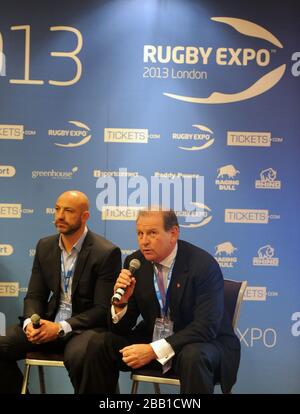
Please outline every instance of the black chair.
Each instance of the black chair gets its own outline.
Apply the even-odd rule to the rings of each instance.
[[[131,377],[132,381],[132,386],[131,393],[136,395],[138,388],[139,382],[148,382],[153,383],[155,394],[160,394],[160,388],[159,384],[174,385],[180,385],[180,381],[172,369],[163,375],[159,370],[144,368],[143,367],[132,371]],[[232,321],[233,328],[236,329],[239,317],[241,305],[247,285],[247,281],[237,281],[226,279],[224,281],[224,304],[225,308],[229,314]]]

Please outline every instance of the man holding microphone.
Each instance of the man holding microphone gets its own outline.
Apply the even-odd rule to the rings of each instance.
[[[86,222],[90,218],[88,197],[80,191],[73,190],[62,193],[58,198],[55,205],[55,225],[59,234],[43,238],[38,242],[27,293],[24,300],[24,312],[21,325],[15,325],[8,328],[6,336],[0,336],[0,393],[21,393],[22,376],[16,361],[24,358],[27,352],[34,351],[64,353],[64,362],[76,393],[89,393],[95,386],[92,378],[84,373],[83,366],[86,350],[90,339],[99,332],[107,329],[107,313],[115,281],[121,267],[121,256],[120,249],[104,238],[87,229]]]
[[[224,283],[222,273],[218,264],[212,256],[201,248],[179,239],[179,225],[174,211],[150,208],[139,212],[136,222],[137,237],[139,249],[127,258],[114,287],[114,293],[109,318],[111,332],[104,332],[94,336],[89,343],[87,351],[86,370],[93,373],[97,387],[93,392],[104,393],[113,393],[116,387],[120,370],[129,371],[150,364],[164,373],[171,367],[180,379],[181,393],[188,394],[213,393],[215,381],[220,381],[223,391],[228,393],[235,382],[240,358],[240,342],[233,330],[230,319],[224,311]],[[139,316],[141,321],[137,323]]]

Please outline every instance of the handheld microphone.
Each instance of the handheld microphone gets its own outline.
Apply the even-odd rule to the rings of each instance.
[[[40,328],[40,316],[37,314],[33,314],[30,319],[31,319],[32,324],[34,329],[36,329]]]
[[[111,299],[112,304],[116,304],[117,305],[119,301],[120,301],[126,290],[126,288],[118,288],[112,297],[112,301]],[[139,269],[141,265],[141,264],[140,260],[136,259],[132,259],[129,264],[129,268],[128,269],[133,277],[135,271]]]

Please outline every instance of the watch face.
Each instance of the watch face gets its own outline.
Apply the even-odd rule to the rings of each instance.
[[[61,327],[57,334],[59,337],[60,338],[64,336],[65,336],[65,332],[62,327]]]
[[[63,337],[65,333],[63,329],[60,329],[58,333],[59,338],[60,337]]]

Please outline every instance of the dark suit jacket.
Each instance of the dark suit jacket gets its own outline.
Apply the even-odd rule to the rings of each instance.
[[[216,260],[207,252],[189,243],[179,240],[177,253],[170,283],[170,312],[171,318],[174,322],[174,334],[166,339],[177,354],[183,346],[190,343],[205,342],[214,342],[221,354],[221,363],[220,370],[222,390],[228,392],[236,380],[236,375],[239,364],[240,354],[240,343],[234,332],[227,314],[224,311],[224,283],[222,273]],[[124,267],[127,268],[131,258],[138,258],[141,262],[141,268],[134,273],[137,281],[134,292],[129,301],[127,312],[120,322],[111,327],[113,332],[128,336],[132,331],[132,341],[151,343],[155,319],[160,316],[160,308],[156,295],[153,280],[153,268],[151,263],[145,260],[141,252],[137,251],[126,258]],[[137,319],[141,313],[143,320],[135,327]]]
[[[88,230],[77,260],[72,283],[72,317],[66,321],[71,325],[73,330],[79,330],[107,326],[107,313],[113,291],[113,286],[121,268],[121,256],[120,249],[104,238]],[[24,302],[24,318],[30,317],[33,313],[37,313],[44,319],[54,321],[59,305],[61,289],[61,250],[58,245],[59,235],[54,235],[42,239],[38,242],[28,289]]]

